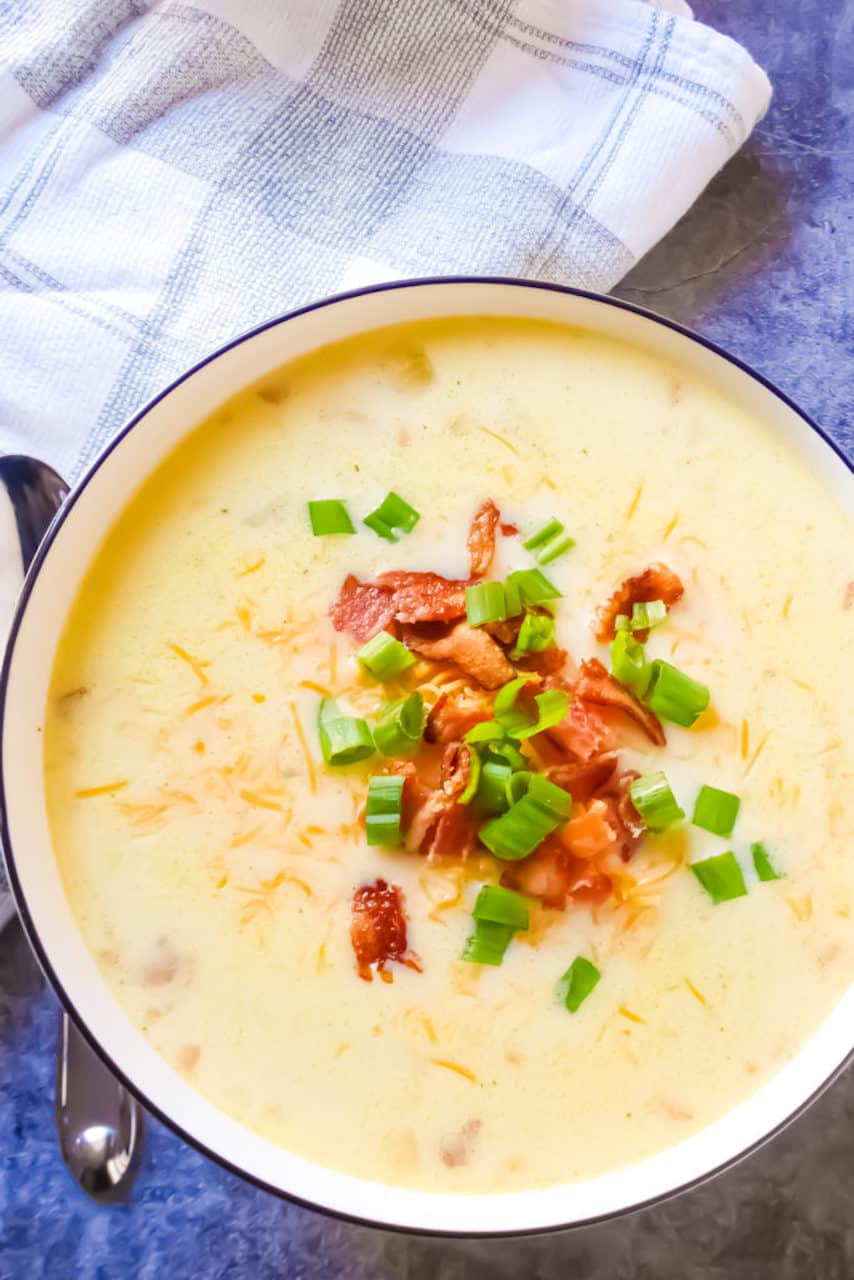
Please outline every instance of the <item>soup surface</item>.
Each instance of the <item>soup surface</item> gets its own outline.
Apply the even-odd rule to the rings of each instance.
[[[506,1191],[589,1177],[643,1158],[683,1139],[742,1101],[794,1054],[854,977],[850,848],[854,807],[854,594],[850,523],[816,478],[756,420],[683,370],[594,334],[534,322],[470,319],[388,329],[312,354],[231,400],[188,438],[142,488],[111,532],[77,597],[56,660],[45,726],[45,779],[56,854],[80,930],[123,1009],[158,1051],[219,1108],[271,1141],[332,1168],[403,1186],[446,1191]],[[519,651],[519,617],[480,635],[476,660],[457,645],[471,636],[455,604],[438,622],[430,600],[415,621],[388,584],[350,609],[341,583],[399,570],[495,582],[538,564],[521,542],[556,516],[576,543],[540,567],[562,598],[528,606],[546,650]],[[685,589],[651,633],[638,662],[665,660],[711,692],[707,710],[695,690],[692,728],[657,719],[631,697],[627,716],[613,704],[609,670],[614,613],[601,608],[624,581],[660,565]],[[540,807],[549,834],[533,860],[493,856],[478,835],[484,800],[461,804],[459,783],[488,762],[517,771],[515,804],[536,772],[574,796],[572,819]],[[322,698],[334,698],[340,710],[331,748],[359,717],[374,727],[384,705],[420,691],[435,746],[414,745],[409,777],[392,715],[392,750],[348,764],[325,764],[316,726]],[[508,736],[447,750],[472,724],[487,720],[510,667],[532,675],[510,706],[527,726],[539,712],[531,696],[551,688],[568,719],[537,736]],[[529,927],[492,931],[501,964],[461,958],[480,888],[504,878]],[[404,848],[366,843],[365,800],[372,774],[402,779]],[[355,653],[384,624],[420,656],[391,682],[374,679]],[[705,784],[741,798],[731,836],[693,825],[695,797]],[[421,516],[393,542],[361,523],[392,489]],[[357,533],[314,537],[306,504],[329,498],[345,501]],[[662,770],[686,818],[655,808],[647,776]],[[466,540],[476,510],[482,519],[471,564]],[[640,600],[663,598],[661,568]],[[712,824],[728,829],[731,819],[713,804]],[[578,957],[573,988],[559,981]]]

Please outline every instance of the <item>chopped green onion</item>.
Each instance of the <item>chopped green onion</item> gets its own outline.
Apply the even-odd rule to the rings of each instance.
[[[530,777],[527,793],[502,815],[486,825],[478,836],[495,856],[504,860],[518,860],[526,857],[570,815],[572,806],[571,795],[537,773]]]
[[[742,871],[734,853],[730,851],[689,865],[691,870],[716,904],[746,895],[747,891]]]
[[[512,572],[505,583],[505,594],[509,591],[514,598],[519,600],[520,604],[512,613],[508,606],[506,617],[512,617],[519,613],[522,605],[533,606],[552,600],[561,598],[561,593],[545,576],[538,568]]]
[[[506,926],[515,931],[527,930],[529,926],[529,916],[528,901],[521,895],[500,885],[484,885],[480,890],[473,911],[474,920],[485,920]]]
[[[647,705],[662,719],[684,727],[691,727],[699,716],[709,704],[710,694],[706,686],[686,675],[677,668],[662,660],[656,660],[651,665],[651,675],[646,697]]]
[[[504,737],[504,730],[494,719],[475,724],[464,736],[464,742],[472,744],[477,743],[490,742]]]
[[[553,539],[534,555],[539,564],[545,565],[550,563],[576,546],[575,539],[566,534]]]
[[[542,528],[523,542],[523,547],[533,552],[536,560],[542,565],[552,561],[569,550],[575,545],[575,541],[569,535],[565,535],[563,522],[553,518]]]
[[[754,867],[760,882],[767,882],[782,879],[782,875],[775,870],[763,842],[755,842],[750,845]]]
[[[641,776],[630,784],[630,794],[632,802],[649,830],[654,831],[662,831],[685,818],[684,810],[678,805],[664,773],[658,771]]]
[[[342,715],[334,699],[322,698],[319,706],[317,726],[322,755],[325,762],[330,765],[347,765],[366,758],[374,753],[374,746],[369,727],[363,719]]]
[[[529,612],[525,616],[519,631],[516,643],[510,655],[511,659],[515,660],[526,653],[536,653],[544,651],[555,643],[555,622],[551,616],[540,614],[533,614]]]
[[[660,600],[645,602],[636,602],[633,607],[632,616],[629,625],[632,631],[651,630],[663,623],[667,616],[667,608],[664,602]]]
[[[465,593],[467,620],[470,626],[476,627],[492,622],[501,621],[507,618],[504,585],[499,582],[483,582],[466,588]]]
[[[414,665],[415,657],[402,643],[385,631],[381,631],[358,650],[357,657],[370,673],[380,680],[390,679]]]
[[[465,961],[481,964],[500,965],[503,959],[513,935],[513,929],[508,925],[484,919],[475,919],[473,931],[466,942],[460,958]]]
[[[512,741],[505,739],[500,741],[494,741],[488,744],[488,753],[490,757],[495,757],[509,765],[512,770],[527,770],[531,762],[518,748]]]
[[[316,536],[335,534],[355,534],[355,529],[343,501],[332,499],[308,501],[308,507],[312,533]]]
[[[578,955],[558,982],[558,996],[569,1012],[575,1013],[584,1001],[592,992],[602,977],[600,971],[586,958]]]
[[[425,727],[426,717],[422,694],[416,691],[402,699],[384,705],[373,731],[373,740],[377,750],[386,756],[409,755],[421,741]]]
[[[611,663],[612,673],[617,681],[639,697],[643,697],[647,690],[651,674],[651,667],[646,658],[644,649],[630,633],[627,627],[616,631],[611,647]]]
[[[505,785],[505,791],[508,808],[520,800],[528,792],[532,771],[522,769],[510,773]]]
[[[510,765],[502,762],[488,760],[483,762],[475,804],[478,810],[485,816],[494,817],[503,813],[508,807],[506,792],[507,783],[512,775]]]
[[[536,550],[552,539],[553,537],[562,533],[564,529],[564,525],[556,518],[552,518],[549,522],[538,531],[523,541],[522,545],[524,549],[532,551]]]
[[[512,573],[505,581],[504,585],[505,603],[505,616],[508,618],[513,618],[519,615],[523,610],[523,605],[520,591],[518,585],[514,580],[514,576]]]
[[[501,688],[494,701],[493,710],[495,721],[503,728],[506,735],[516,739],[525,739],[556,725],[565,718],[569,705],[569,695],[566,690],[550,689],[534,696],[537,713],[534,717],[526,710],[516,706],[518,696],[524,686],[530,682],[530,677],[522,675]]]
[[[404,777],[392,775],[373,775],[369,781],[366,803],[366,836],[368,845],[395,846],[402,842],[401,820]]]
[[[364,519],[363,523],[386,540],[394,542],[398,540],[394,531],[410,533],[420,519],[420,514],[396,493],[391,490],[380,505]]]
[[[731,834],[740,808],[740,798],[734,794],[705,785],[701,789],[696,800],[692,820],[693,825],[725,838]]]
[[[458,798],[458,803],[465,805],[470,803],[478,792],[482,771],[482,763],[480,755],[473,748],[469,748],[468,753],[470,764],[470,773],[468,782],[465,788]]]

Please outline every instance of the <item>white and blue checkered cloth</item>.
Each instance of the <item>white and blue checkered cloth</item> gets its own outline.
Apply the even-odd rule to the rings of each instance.
[[[682,0],[170,0],[0,0],[0,450],[36,453],[73,480],[137,408],[199,357],[253,324],[328,293],[382,278],[464,273],[532,276],[606,291],[668,230],[749,134],[770,100],[769,82],[741,46],[692,19]]]

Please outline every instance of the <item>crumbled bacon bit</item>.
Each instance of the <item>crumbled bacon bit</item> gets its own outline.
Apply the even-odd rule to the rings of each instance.
[[[392,981],[392,975],[384,967],[393,960],[421,972],[420,958],[408,950],[406,919],[403,894],[400,888],[380,878],[372,883],[360,886],[354,893],[352,907],[351,938],[359,975],[365,981],[372,981],[372,967],[376,967],[383,980]]]
[[[594,658],[581,663],[580,675],[575,687],[577,695],[580,700],[611,708],[625,714],[637,723],[651,741],[660,747],[666,745],[666,738],[660,720],[651,710],[640,703],[622,686],[614,679],[598,659]]]
[[[556,646],[541,651],[524,654],[516,660],[516,664],[520,670],[537,672],[543,675],[549,675],[553,676],[563,672],[569,659],[567,651]]]
[[[614,745],[611,731],[595,707],[578,697],[573,697],[565,717],[559,724],[547,730],[543,737],[568,754],[575,761],[586,762]]]
[[[506,537],[517,535],[519,531],[519,528],[517,524],[513,522],[505,522],[500,522],[500,530],[502,535]]]
[[[575,804],[584,803],[609,782],[617,767],[618,759],[616,753],[600,754],[580,763],[561,763],[548,768],[548,776],[554,783],[570,793]]]
[[[500,517],[499,509],[492,500],[488,499],[479,507],[472,520],[468,536],[468,546],[470,561],[470,573],[473,578],[482,577],[488,573],[494,556],[495,544],[495,533]]]
[[[493,718],[490,704],[483,694],[470,688],[463,687],[441,695],[428,714],[425,731],[425,737],[428,742],[443,744],[462,739],[469,730],[477,724]]]
[[[329,613],[336,630],[349,632],[357,641],[364,642],[389,626],[393,620],[395,612],[395,596],[390,588],[361,582],[352,574],[345,578],[336,601],[331,605]]]
[[[436,821],[421,844],[419,851],[431,861],[447,858],[465,860],[473,853],[477,846],[477,826],[469,806],[446,800],[446,807],[442,809]]]
[[[574,857],[586,860],[598,857],[608,853],[616,842],[618,833],[609,820],[611,816],[609,807],[604,800],[596,798],[586,805],[581,805],[574,811],[569,821],[560,832],[561,843]]]
[[[464,616],[466,611],[465,588],[473,584],[467,580],[448,579],[433,572],[391,571],[380,575],[378,579],[381,588],[392,590],[394,600],[393,616],[403,623],[436,622],[450,622]]]
[[[605,603],[597,609],[595,632],[598,641],[607,642],[614,639],[616,620],[619,615],[630,616],[635,603],[640,603],[661,600],[669,609],[680,600],[684,592],[683,584],[677,575],[666,565],[655,562],[640,574],[626,579]],[[638,632],[634,633],[640,643],[644,643],[648,637],[648,632]]]
[[[604,901],[611,892],[611,880],[597,869],[594,862],[574,857],[553,834],[531,856],[507,868],[502,875],[500,883],[539,900],[547,907],[563,911],[570,899]]]
[[[449,631],[438,634],[431,630],[430,634],[412,627],[404,628],[403,638],[408,648],[421,655],[434,660],[452,662],[466,675],[477,681],[484,688],[495,689],[513,679],[515,675],[514,669],[495,640],[479,628],[473,628],[464,622],[459,622]]]
[[[444,792],[450,799],[455,800],[464,792],[471,778],[472,766],[472,749],[467,745],[461,742],[453,742],[448,744],[444,752],[441,766],[442,788]]]

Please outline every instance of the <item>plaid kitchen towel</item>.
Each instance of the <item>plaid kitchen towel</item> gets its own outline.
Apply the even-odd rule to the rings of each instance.
[[[607,291],[676,220],[745,140],[770,101],[769,81],[741,46],[694,20],[681,0],[236,0],[0,0],[0,273],[3,307],[0,353],[0,450],[36,453],[73,480],[136,408],[198,358],[245,328],[306,301],[368,281],[433,274],[474,273],[531,276]]]

